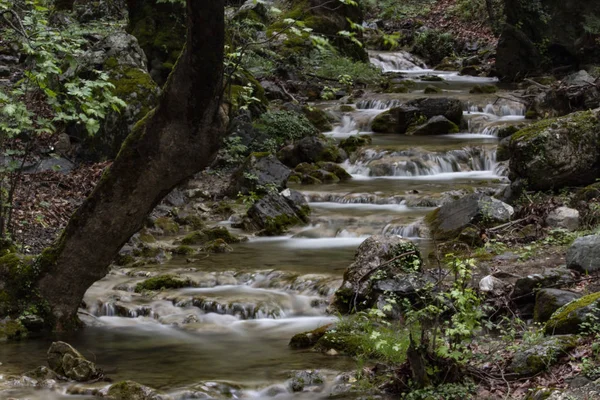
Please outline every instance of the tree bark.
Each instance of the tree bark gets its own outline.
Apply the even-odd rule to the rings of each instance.
[[[113,164],[105,173],[93,192],[72,217],[60,238],[52,247],[44,251],[38,262],[40,277],[37,283],[37,290],[48,311],[50,327],[59,331],[74,329],[78,325],[77,310],[87,289],[95,282],[106,275],[109,265],[120,249],[134,233],[140,229],[145,218],[163,197],[176,186],[209,164],[217,151],[224,132],[224,119],[220,110],[223,72],[224,30],[224,0],[187,0],[187,34],[186,45],[165,87],[157,108],[140,121],[126,140]]]

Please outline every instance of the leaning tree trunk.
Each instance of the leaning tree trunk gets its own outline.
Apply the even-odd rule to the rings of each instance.
[[[49,312],[51,326],[56,330],[68,330],[77,326],[77,312],[86,291],[92,284],[107,274],[109,265],[120,249],[133,234],[140,229],[145,218],[163,197],[184,180],[208,165],[218,149],[224,129],[223,118],[220,111],[222,87],[224,39],[224,0],[187,0],[187,36],[185,48],[165,87],[157,108],[140,121],[126,140],[113,164],[104,174],[94,191],[72,217],[60,238],[51,248],[45,250],[38,262],[40,274],[36,289]]]

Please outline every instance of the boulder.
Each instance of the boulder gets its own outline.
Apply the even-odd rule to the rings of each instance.
[[[429,213],[425,219],[431,230],[433,237],[437,240],[447,240],[455,238],[466,228],[470,226],[475,225],[487,227],[508,222],[514,213],[513,207],[494,198],[483,194],[475,193],[447,203],[441,207]]]
[[[548,321],[545,326],[545,332],[549,335],[574,334],[581,333],[585,328],[585,322],[590,321],[588,315],[592,316],[594,321],[600,318],[600,292],[596,292],[582,297],[565,305],[555,312]]]
[[[258,229],[260,234],[267,236],[273,236],[280,235],[286,232],[289,227],[308,222],[308,217],[310,210],[302,194],[293,190],[287,189],[279,193],[269,193],[250,207],[242,223],[243,228],[250,231]]]
[[[244,195],[248,195],[252,192],[257,193],[266,193],[271,190],[275,190],[280,191],[286,188],[286,184],[291,172],[289,168],[283,164],[273,155],[266,153],[252,153],[233,175],[227,193],[231,196],[236,196],[240,193]]]
[[[417,136],[430,135],[440,135],[452,133],[458,133],[459,129],[457,125],[449,120],[443,116],[436,116],[431,118],[424,124],[418,127],[413,131],[406,132],[409,134]]]
[[[322,137],[306,137],[294,144],[289,145],[281,149],[277,156],[284,164],[292,168],[303,162],[309,163],[326,162],[341,162],[346,158],[346,154],[333,143]]]
[[[564,207],[559,207],[551,211],[546,218],[545,222],[549,227],[554,228],[560,228],[565,229],[571,231],[576,231],[579,227],[579,211],[574,209],[562,206]]]
[[[581,294],[565,290],[555,289],[541,289],[537,291],[535,302],[534,315],[534,321],[536,322],[543,323],[549,320],[553,313],[560,308],[574,300],[581,298]]]
[[[528,189],[542,191],[554,189],[555,190],[568,186],[587,185],[593,183],[600,175],[600,147],[596,146],[600,138],[600,129],[599,110],[591,110],[573,113],[563,117],[541,121],[523,129],[511,136],[508,150],[510,155],[509,170],[509,177],[513,182],[517,180],[522,181]]]
[[[47,359],[50,369],[60,375],[79,382],[84,382],[98,379],[103,376],[102,370],[96,367],[95,364],[89,361],[75,349],[70,345],[64,342],[53,342],[47,353]]]
[[[592,273],[600,270],[600,235],[589,235],[576,239],[568,250],[566,256],[567,268],[575,270],[584,273]]]
[[[358,135],[354,135],[344,139],[340,142],[339,147],[345,151],[349,155],[355,152],[361,147],[371,144],[372,140],[371,136],[364,135],[362,136]]]
[[[567,354],[569,350],[573,349],[577,344],[577,338],[573,335],[566,335],[562,336],[555,336],[545,339],[543,342],[517,350],[511,362],[508,366],[507,371],[510,372],[528,376],[531,376],[544,371],[557,362],[559,357]]]
[[[480,292],[489,294],[496,297],[504,295],[511,290],[511,285],[508,283],[492,275],[488,275],[480,280],[479,284],[479,288]]]
[[[448,98],[422,98],[413,100],[401,106],[395,107],[380,114],[372,121],[372,131],[380,133],[396,133],[403,134],[407,132],[411,126],[417,125],[437,116],[442,116],[456,125],[460,125],[463,113],[461,100]]]
[[[369,309],[377,305],[382,310],[388,296],[394,296],[398,300],[405,298],[414,299],[420,290],[422,290],[435,280],[421,272],[422,262],[419,250],[411,241],[397,237],[371,236],[362,243],[357,250],[354,262],[345,270],[343,283],[335,293],[332,303],[332,308],[342,313],[349,313]]]
[[[67,126],[67,134],[81,144],[76,148],[76,154],[80,157],[92,161],[103,160],[107,158],[114,158],[118,153],[124,140],[132,130],[133,126],[149,112],[158,102],[160,89],[150,76],[146,68],[146,57],[135,37],[123,32],[117,32],[109,35],[98,42],[82,56],[77,69],[71,69],[66,72],[66,76],[76,73],[83,77],[92,74],[92,70],[101,70],[108,74],[110,83],[114,85],[111,93],[118,97],[126,103],[126,107],[119,112],[110,111],[101,123],[100,130],[93,136],[89,134],[83,125],[72,123]]]

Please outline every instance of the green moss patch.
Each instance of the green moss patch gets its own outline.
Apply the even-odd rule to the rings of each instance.
[[[188,287],[192,286],[192,282],[188,279],[183,279],[173,275],[162,275],[150,278],[142,282],[137,284],[135,288],[135,292],[138,293],[148,290],[153,291],[167,289],[174,289],[179,288]]]

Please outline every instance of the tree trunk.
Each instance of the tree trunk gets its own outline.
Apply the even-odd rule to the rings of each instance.
[[[106,275],[109,265],[120,249],[134,233],[140,229],[145,218],[163,197],[176,186],[209,164],[217,151],[224,132],[224,119],[220,109],[222,88],[224,39],[224,0],[187,0],[187,34],[186,45],[165,87],[157,108],[140,121],[126,140],[113,164],[104,174],[94,191],[72,217],[59,240],[42,254],[38,262],[40,277],[37,283],[37,291],[48,312],[51,327],[58,331],[74,329],[78,323],[77,312],[86,291],[92,284]]]

